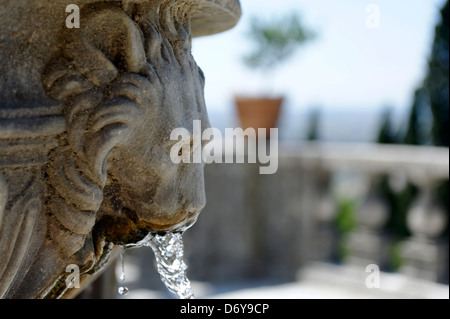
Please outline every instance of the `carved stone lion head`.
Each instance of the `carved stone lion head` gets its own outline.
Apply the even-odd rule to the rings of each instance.
[[[191,56],[191,34],[187,8],[174,0],[159,3],[157,16],[137,10],[128,15],[121,7],[108,4],[85,7],[82,13],[84,29],[67,31],[67,42],[57,63],[50,63],[43,76],[43,82],[49,96],[64,103],[64,111],[67,124],[67,135],[62,138],[62,145],[53,151],[47,172],[50,178],[49,206],[56,223],[79,237],[79,246],[95,224],[94,234],[99,238],[106,237],[109,242],[126,243],[137,241],[151,231],[179,230],[192,224],[205,204],[203,173],[203,164],[174,164],[170,158],[170,150],[175,142],[169,139],[171,130],[180,127],[192,129],[193,120],[201,120],[205,129],[209,124],[203,95],[204,75]],[[64,249],[72,248],[74,253],[77,245],[64,243]],[[76,219],[73,215],[83,216]]]
[[[34,250],[20,278],[11,277],[11,283],[17,283],[14,288],[0,285],[0,295],[8,297],[62,297],[68,287],[63,287],[65,267],[71,263],[79,265],[83,274],[95,273],[102,267],[109,255],[109,243],[120,244],[137,242],[150,232],[183,230],[192,225],[205,204],[203,164],[176,164],[171,161],[170,152],[176,141],[170,141],[171,130],[184,127],[192,132],[193,120],[201,120],[203,130],[209,126],[204,97],[204,76],[191,54],[191,36],[212,33],[230,28],[237,22],[237,11],[227,7],[240,8],[237,0],[156,0],[134,1],[87,1],[81,1],[81,29],[64,29],[58,33],[58,51],[51,49],[51,55],[41,69],[41,84],[46,97],[51,99],[60,106],[65,125],[56,138],[58,144],[47,153],[47,160],[39,171],[44,182],[29,189],[42,189],[43,200],[33,216],[41,216],[45,222],[39,228],[39,243],[33,244]],[[0,209],[10,210],[5,195],[0,193]],[[7,183],[2,181],[1,188],[7,188]],[[25,196],[26,200],[34,198],[32,194]],[[43,6],[48,6],[48,2],[38,2]],[[215,29],[207,29],[216,24]]]

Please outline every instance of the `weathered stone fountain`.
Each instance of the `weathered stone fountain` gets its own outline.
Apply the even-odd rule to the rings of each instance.
[[[106,265],[114,245],[139,242],[151,231],[166,231],[182,229],[194,223],[205,202],[202,164],[173,164],[170,159],[170,131],[178,126],[192,130],[193,120],[201,120],[204,127],[209,125],[203,95],[204,77],[191,54],[191,38],[232,29],[240,17],[239,0],[60,0],[56,1],[0,0],[0,298],[69,298],[74,293],[66,287],[67,265],[77,265],[80,269],[82,286]],[[80,20],[78,29],[75,14],[78,6]]]

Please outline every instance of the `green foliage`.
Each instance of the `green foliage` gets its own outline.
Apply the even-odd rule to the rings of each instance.
[[[401,256],[401,243],[403,242],[399,240],[392,244],[389,251],[389,259],[390,263],[389,264],[390,270],[394,271],[398,271],[401,267],[403,264],[403,259]]]
[[[410,236],[410,233],[408,229],[406,218],[413,200],[417,197],[417,189],[412,185],[407,185],[401,192],[394,192],[389,185],[389,176],[383,176],[378,187],[380,193],[386,200],[388,204],[390,212],[386,227],[390,234],[392,234],[395,238],[400,239]]]
[[[310,141],[315,141],[319,140],[320,132],[320,110],[316,108],[312,109],[310,114],[309,115],[308,125],[309,125],[307,133],[307,140]]]
[[[377,142],[383,144],[395,144],[397,141],[397,135],[394,131],[391,116],[392,118],[392,112],[390,108],[387,108],[384,112],[382,116],[382,123],[380,131],[377,138]]]
[[[343,199],[338,201],[337,206],[337,213],[335,222],[338,231],[342,234],[348,233],[352,231],[357,226],[356,215],[355,217],[356,211],[356,205],[354,200],[347,199]]]
[[[411,108],[407,130],[403,141],[405,144],[418,145],[431,144],[437,146],[449,146],[449,136],[448,132],[449,122],[449,1],[447,1],[441,12],[441,19],[435,29],[435,36],[429,61],[427,75],[421,87],[415,91],[413,104]]]
[[[403,139],[403,144],[413,145],[417,145],[430,144],[430,137],[432,122],[431,114],[429,108],[430,108],[429,97],[426,90],[423,88],[416,90],[414,94],[414,99],[409,118],[407,130]]]
[[[346,259],[350,252],[346,244],[346,240],[345,239],[350,232],[355,229],[357,225],[356,214],[356,204],[355,200],[347,199],[338,200],[337,207],[337,213],[335,221],[335,226],[338,232],[341,239],[338,244],[338,259],[342,261]]]
[[[449,146],[449,136],[448,132],[449,124],[449,1],[447,1],[441,12],[441,20],[435,29],[435,37],[432,49],[431,58],[429,62],[428,74],[425,80],[424,86],[429,96],[431,111],[433,115],[433,125],[431,134],[433,139],[433,144],[437,146]]]
[[[281,63],[294,54],[297,48],[301,45],[315,37],[314,33],[303,26],[299,17],[297,14],[292,14],[288,17],[283,17],[279,20],[263,21],[257,18],[253,17],[248,35],[255,44],[255,50],[244,57],[243,61],[249,68],[256,69],[266,70],[274,68]]]
[[[449,136],[448,132],[449,124],[449,1],[447,1],[441,11],[441,19],[435,29],[435,36],[428,65],[428,71],[421,87],[414,92],[414,99],[411,108],[406,129],[403,136],[397,142],[410,145],[422,145],[449,146]],[[389,119],[385,118],[377,140],[380,143],[388,143],[393,142],[390,126]]]

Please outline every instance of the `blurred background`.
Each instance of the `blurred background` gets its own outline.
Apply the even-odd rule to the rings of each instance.
[[[209,164],[205,169],[207,204],[197,223],[185,233],[185,261],[198,298],[448,298],[448,197],[449,37],[447,0],[379,0],[371,1],[241,0],[244,15],[238,26],[222,34],[193,40],[193,54],[206,76],[206,100],[212,126],[220,129],[240,127],[279,127],[279,171],[273,175],[258,175],[259,164]],[[125,298],[170,298],[155,272],[153,253],[148,248],[127,252],[125,262],[129,293]],[[278,105],[267,107],[269,119],[262,119],[263,106],[239,106],[239,100],[267,100],[278,97]]]

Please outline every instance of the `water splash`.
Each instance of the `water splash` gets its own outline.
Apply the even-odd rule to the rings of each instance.
[[[184,254],[184,247],[181,232],[172,233],[171,231],[162,235],[153,233],[149,233],[144,239],[136,244],[130,244],[125,246],[121,254],[122,269],[121,280],[125,281],[124,263],[123,259],[125,250],[128,248],[151,247],[155,255],[157,264],[157,270],[160,275],[162,281],[168,289],[171,292],[175,294],[181,299],[195,299],[194,294],[189,280],[186,275],[187,266],[183,260]],[[121,288],[125,288],[126,290],[125,294],[128,293],[128,288],[124,287],[119,287],[119,293],[121,293]]]

